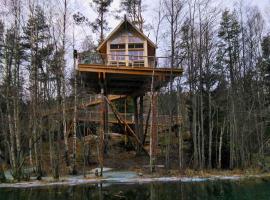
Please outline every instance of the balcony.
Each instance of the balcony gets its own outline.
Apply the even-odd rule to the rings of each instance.
[[[138,56],[130,54],[131,55],[119,54],[108,54],[92,53],[86,52],[88,53],[80,53],[78,56],[78,64],[93,66],[102,66],[115,67],[146,68],[171,68],[170,65],[170,57],[166,57],[144,56]],[[176,66],[175,66],[172,68],[180,68]]]

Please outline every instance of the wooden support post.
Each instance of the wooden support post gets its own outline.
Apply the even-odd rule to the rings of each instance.
[[[100,172],[100,176],[104,175],[103,174],[103,170],[104,156],[104,140],[105,124],[105,101],[104,88],[101,88],[101,97],[102,101],[100,105],[101,107],[100,112],[101,112],[100,116],[100,120],[99,141],[99,156]]]
[[[108,126],[108,105],[105,99],[106,96],[107,98],[107,93],[105,88],[104,93],[104,97],[102,101],[103,101],[104,105],[104,154],[107,155],[108,155],[109,147],[109,136],[108,133],[109,135],[108,131],[109,133]]]
[[[126,119],[127,105],[127,99],[125,99],[125,108],[124,106],[125,112],[124,110],[125,114],[124,119],[126,123]],[[129,142],[127,140],[128,138],[126,133],[125,135],[125,146],[127,146],[127,142]],[[127,132],[127,128],[125,125],[124,129],[125,133]]]
[[[135,133],[138,139],[140,140],[139,133],[139,119],[138,108],[138,104],[137,102],[138,98],[137,96],[133,98],[134,110],[134,119],[135,129]],[[138,145],[136,149],[136,150],[138,154],[139,148],[139,147]]]
[[[151,173],[153,172],[155,168],[157,144],[158,135],[157,128],[157,96],[156,92],[153,92],[152,96],[151,111],[151,123],[150,140],[150,169]]]
[[[144,125],[144,121],[143,112],[144,114],[143,96],[140,96],[139,101],[139,122],[138,127],[139,125],[138,130],[138,136],[140,140],[141,143],[143,143],[144,131],[143,127]],[[138,153],[141,153],[142,149],[140,147],[138,150]]]
[[[106,99],[107,99],[106,94],[107,96],[106,83],[106,74],[104,73],[100,74],[99,75],[99,82],[101,89],[101,100],[100,107],[101,105],[100,113],[101,111],[100,120],[100,127],[99,146],[99,156],[100,172],[100,176],[104,175],[103,174],[104,155],[108,153],[108,107]]]
[[[153,102],[151,102],[149,107],[146,120],[144,133],[142,143],[144,146],[146,138],[148,130],[150,118],[151,112],[151,103]]]

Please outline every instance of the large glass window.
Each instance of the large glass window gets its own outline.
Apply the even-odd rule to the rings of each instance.
[[[143,48],[143,43],[130,43],[132,44],[128,44],[128,48],[130,49],[134,49]]]
[[[111,44],[110,47],[110,49],[125,49],[125,44]]]
[[[111,60],[117,61],[121,60],[125,60],[125,51],[112,51],[111,54]]]
[[[143,53],[143,51],[128,51],[129,56],[129,60],[134,61],[144,60]]]

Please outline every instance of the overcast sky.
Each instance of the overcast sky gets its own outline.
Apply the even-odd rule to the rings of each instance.
[[[95,14],[91,9],[89,5],[90,1],[92,0],[72,0],[71,4],[72,12],[80,11],[81,12],[86,16],[88,17],[90,21],[94,20],[95,16]],[[262,13],[265,18],[266,22],[270,22],[270,0],[243,0],[243,4],[245,5],[252,6],[258,6]],[[159,0],[143,0],[143,5],[147,6],[146,7],[146,11],[144,13],[143,12],[146,23],[152,23],[152,20],[155,15],[155,11],[153,10],[157,10],[157,8]],[[91,33],[91,29],[88,27],[77,27],[76,30],[76,37],[77,39],[76,46],[80,45],[81,42],[86,35],[94,35],[92,34]],[[238,0],[213,0],[214,3],[218,5],[222,9],[228,8],[232,8],[235,3],[240,1]],[[113,28],[119,23],[119,21],[114,19],[111,15],[108,18],[109,25],[112,29]],[[112,4],[112,10],[118,9],[120,5],[120,0],[114,0]],[[150,31],[149,33],[145,33],[150,35],[150,39],[153,35]]]

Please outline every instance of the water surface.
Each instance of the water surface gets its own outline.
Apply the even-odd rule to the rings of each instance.
[[[158,200],[207,200],[217,199],[244,200],[263,200],[270,199],[270,181],[265,179],[254,179],[250,180],[231,180],[195,182],[167,182],[159,183],[137,184],[114,184],[110,185],[106,184],[96,184],[73,186],[58,186],[26,188],[0,188],[0,200],[117,200],[121,199],[140,200],[145,200],[149,199]]]

